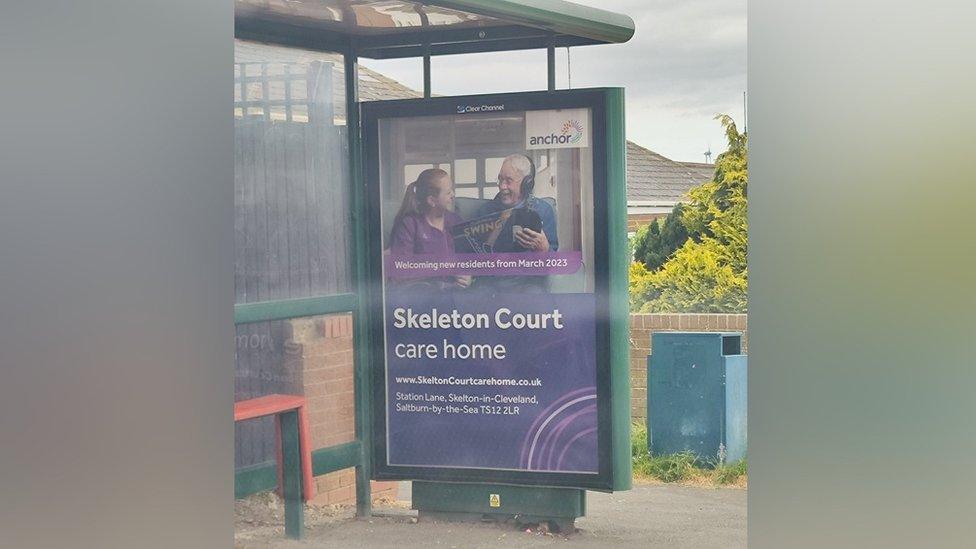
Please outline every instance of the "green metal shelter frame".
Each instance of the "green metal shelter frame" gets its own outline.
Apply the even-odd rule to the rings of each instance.
[[[354,293],[251,303],[235,305],[235,324],[240,324],[351,312],[354,317],[355,442],[313,450],[313,475],[317,476],[355,466],[357,515],[371,515],[370,427],[373,408],[369,366],[375,350],[368,337],[369,249],[367,238],[367,216],[358,89],[358,58],[382,59],[423,57],[424,97],[430,97],[430,56],[532,49],[547,49],[548,90],[555,90],[555,48],[627,42],[634,33],[634,23],[628,16],[557,0],[427,0],[420,2],[372,2],[368,0],[305,0],[277,8],[257,0],[235,0],[235,38],[343,54],[344,59],[351,195],[350,213],[353,232]],[[275,488],[276,480],[275,466],[262,465],[240,470],[235,476],[235,497]],[[300,501],[290,503],[286,493],[286,534],[299,538],[304,527]],[[361,24],[359,15],[369,12],[381,15],[381,24]],[[613,276],[610,287],[626,287],[626,270]],[[623,128],[608,128],[609,137],[623,142]],[[623,110],[622,100],[612,108]],[[612,342],[627,348],[625,340]],[[625,203],[622,196],[611,202]],[[623,149],[609,153],[624,155]]]

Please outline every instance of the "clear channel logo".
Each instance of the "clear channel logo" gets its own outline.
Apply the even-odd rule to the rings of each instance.
[[[484,104],[482,105],[457,105],[456,110],[457,114],[463,114],[485,112],[490,112],[505,111],[505,104],[490,105]]]

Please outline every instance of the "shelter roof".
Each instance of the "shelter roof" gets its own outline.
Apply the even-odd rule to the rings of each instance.
[[[235,36],[326,51],[355,51],[357,55],[370,58],[421,57],[429,46],[430,55],[437,55],[544,48],[550,45],[561,47],[626,42],[634,33],[634,21],[626,15],[558,0],[235,0]]]

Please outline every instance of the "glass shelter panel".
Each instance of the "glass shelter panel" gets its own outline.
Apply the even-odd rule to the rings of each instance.
[[[235,119],[235,287],[237,304],[346,293],[351,290],[351,236],[347,129],[345,125],[344,91],[341,56],[237,41],[235,51],[234,115]]]
[[[345,294],[354,291],[353,264],[349,155],[342,56],[236,40],[234,65],[235,191],[235,303],[243,304]],[[350,387],[342,399],[351,400],[351,321],[319,317],[237,324],[235,344],[235,402],[277,393],[305,395],[310,401],[324,385],[309,389],[314,370],[327,359],[343,366]],[[261,465],[275,458],[275,427],[271,417],[239,422],[235,427],[235,468]],[[319,447],[351,436],[352,427],[339,438],[325,440],[323,432],[312,442]],[[339,334],[332,326],[343,325],[342,340],[330,336]],[[304,358],[315,355],[316,362]]]
[[[303,394],[301,372],[286,360],[286,320],[236,325],[235,333],[235,402],[272,394]],[[275,459],[275,427],[271,416],[235,423],[235,468],[257,465]]]

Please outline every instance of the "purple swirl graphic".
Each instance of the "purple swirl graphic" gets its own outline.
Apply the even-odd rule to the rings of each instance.
[[[524,438],[520,462],[522,467],[529,470],[549,470],[591,472],[597,472],[596,426],[597,422],[596,393],[595,387],[588,387],[565,394],[542,412],[536,419]]]
[[[559,456],[555,466],[555,470],[561,470],[563,467],[563,463],[567,453],[572,447],[575,442],[584,437],[592,436],[596,437],[597,427],[591,427],[575,435],[565,444],[563,449]]]
[[[540,459],[546,463],[545,469],[552,470],[559,470],[558,463],[554,463],[556,456],[557,445],[555,441],[560,440],[567,428],[574,427],[578,429],[578,422],[582,421],[586,421],[590,418],[582,418],[581,416],[591,414],[595,417],[597,409],[595,404],[591,404],[561,420],[556,427],[546,434],[540,445],[545,451],[540,455]]]
[[[533,422],[528,430],[523,442],[520,461],[524,464],[528,461],[528,456],[534,435],[539,429],[542,422],[549,418],[553,411],[567,402],[579,396],[591,393],[595,394],[595,387],[587,387],[572,391],[561,396],[541,412],[539,414]]]

